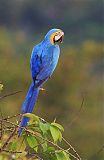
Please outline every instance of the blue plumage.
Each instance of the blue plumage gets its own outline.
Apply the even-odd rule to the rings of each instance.
[[[54,70],[55,69],[58,62],[60,51],[59,45],[55,43],[59,41],[61,42],[63,38],[64,34],[60,29],[51,29],[46,35],[42,42],[37,45],[33,48],[30,62],[31,68],[32,77],[33,81],[28,92],[25,100],[21,110],[22,113],[30,113],[32,112],[37,99],[40,87],[44,84],[43,83],[47,81],[48,79],[52,74]],[[25,127],[27,124],[29,120],[29,118],[25,117],[22,116],[21,120],[20,121],[20,126]],[[23,129],[21,127],[18,134],[18,136],[20,136]]]

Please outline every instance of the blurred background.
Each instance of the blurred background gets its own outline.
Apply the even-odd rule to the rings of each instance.
[[[31,81],[30,64],[30,57],[33,46],[40,42],[49,29],[54,28],[61,28],[65,33],[65,38],[64,42],[61,46],[61,54],[58,66],[53,75],[43,87],[47,90],[44,92],[40,92],[34,113],[42,117],[51,122],[54,118],[65,127],[64,136],[76,149],[83,159],[92,160],[104,160],[104,150],[97,154],[104,143],[104,84],[103,86],[104,78],[104,31],[103,14],[104,0],[55,0],[51,1],[47,0],[42,1],[40,0],[0,0],[0,80],[4,85],[3,95],[14,92],[15,91],[22,90],[23,92],[7,98],[0,101],[0,106],[3,116],[12,115],[19,113]],[[84,97],[84,104],[79,114],[83,97]],[[76,115],[78,115],[76,120]]]

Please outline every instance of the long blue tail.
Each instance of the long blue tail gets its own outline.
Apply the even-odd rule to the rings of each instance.
[[[34,85],[33,81],[32,83],[27,94],[26,98],[22,107],[22,108],[21,112],[24,113],[31,113],[32,112],[37,99],[39,91],[39,87],[35,88]],[[27,124],[29,120],[29,118],[24,116],[22,116],[20,120],[20,126],[23,127],[27,126]],[[19,132],[18,133],[18,137],[21,135],[23,128],[20,128]]]

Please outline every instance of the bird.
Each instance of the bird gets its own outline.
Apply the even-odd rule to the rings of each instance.
[[[40,43],[33,47],[33,48],[30,60],[30,65],[32,77],[32,82],[29,89],[25,100],[22,106],[21,113],[23,114],[28,113],[32,113],[38,97],[39,91],[41,87],[51,76],[57,65],[60,53],[60,49],[59,44],[58,42],[62,43],[64,38],[64,33],[61,29],[57,29],[55,28],[48,31],[48,32]],[[23,127],[25,127],[28,125],[29,119],[28,117],[24,116],[23,115],[20,119],[18,135],[18,137],[20,137],[22,133]]]

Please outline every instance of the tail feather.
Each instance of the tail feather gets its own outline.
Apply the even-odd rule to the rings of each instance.
[[[34,107],[35,104],[38,96],[39,91],[39,87],[37,88],[34,87],[34,83],[32,83],[27,94],[26,98],[22,107],[22,108],[21,112],[24,113],[31,113],[33,111]],[[27,117],[22,116],[20,120],[20,126],[23,127],[27,126],[27,124],[29,120],[29,118]],[[20,128],[18,133],[18,137],[21,135],[23,128]]]

